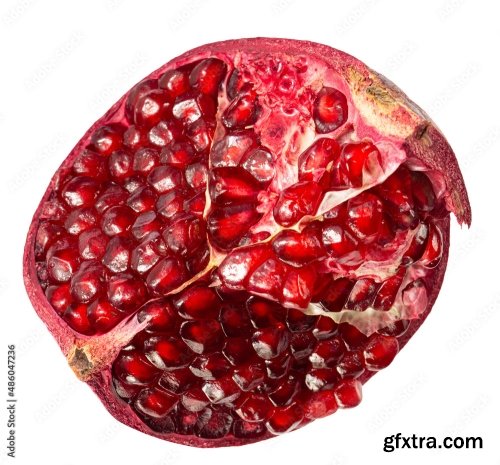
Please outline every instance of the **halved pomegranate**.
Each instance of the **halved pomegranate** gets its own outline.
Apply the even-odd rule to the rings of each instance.
[[[166,440],[201,447],[240,445],[291,431],[343,408],[359,405],[362,384],[378,371],[387,367],[428,315],[442,284],[448,254],[450,211],[463,223],[470,224],[471,215],[465,187],[454,154],[439,130],[399,89],[349,55],[323,45],[282,39],[246,39],[216,43],[197,48],[167,63],[130,90],[81,139],[54,176],[34,216],[25,248],[24,275],[27,290],[35,309],[56,338],[75,373],[95,391],[111,414],[127,425]]]

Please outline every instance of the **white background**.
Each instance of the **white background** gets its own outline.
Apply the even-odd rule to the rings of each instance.
[[[86,464],[265,464],[269,463],[338,465],[406,463],[500,464],[499,335],[498,223],[498,173],[500,169],[499,10],[496,1],[448,0],[408,2],[386,0],[322,1],[276,0],[243,2],[188,0],[184,2],[115,0],[73,2],[29,0],[2,0],[0,7],[0,263],[1,334],[0,403],[7,389],[6,344],[17,344],[17,459],[6,457],[6,411],[0,407],[0,463],[69,465]],[[347,51],[394,81],[435,119],[454,147],[464,174],[472,204],[473,222],[471,230],[453,225],[449,267],[441,293],[430,318],[391,365],[365,386],[363,403],[354,410],[343,411],[291,434],[242,448],[199,450],[160,441],[124,426],[113,419],[86,385],[76,380],[54,341],[32,309],[23,288],[21,262],[25,236],[33,213],[54,171],[91,123],[136,82],[168,60],[190,48],[212,41],[253,36],[271,36],[313,40]],[[383,437],[395,434],[483,436],[483,450],[400,450],[389,454],[382,451]]]

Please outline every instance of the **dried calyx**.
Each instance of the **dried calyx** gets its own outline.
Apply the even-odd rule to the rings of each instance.
[[[25,251],[25,282],[33,304],[59,342],[75,372],[94,389],[111,413],[124,423],[167,440],[203,447],[243,444],[290,431],[309,422],[360,402],[362,382],[389,364],[426,317],[442,284],[448,250],[450,211],[462,222],[470,223],[470,207],[456,159],[441,133],[405,95],[352,57],[323,45],[276,39],[253,39],[213,44],[193,50],[157,70],[131,90],[87,132],[56,173],[34,217]]]

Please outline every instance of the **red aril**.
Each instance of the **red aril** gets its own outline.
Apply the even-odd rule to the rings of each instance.
[[[435,125],[401,91],[353,57],[324,45],[281,39],[248,39],[212,44],[190,51],[163,66],[131,89],[81,139],[54,176],[34,216],[26,244],[24,263],[25,285],[35,309],[56,338],[76,375],[91,386],[114,417],[131,427],[166,440],[201,447],[241,445],[295,430],[314,420],[360,404],[362,386],[372,375],[388,366],[429,314],[442,284],[448,254],[450,213],[461,223],[470,224],[471,214],[464,183],[453,151]]]

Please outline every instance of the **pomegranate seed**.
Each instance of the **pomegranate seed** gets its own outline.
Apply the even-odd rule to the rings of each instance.
[[[177,214],[183,212],[183,207],[185,199],[183,193],[178,191],[171,191],[167,193],[162,195],[158,199],[156,203],[156,209],[159,214],[164,218],[169,219],[173,217]]]
[[[276,406],[285,406],[289,405],[294,401],[295,401],[300,391],[300,382],[293,376],[288,376],[285,380],[281,381],[277,388],[272,392],[268,396],[272,403]]]
[[[335,398],[339,407],[344,408],[351,408],[357,406],[361,402],[362,398],[362,386],[360,382],[356,380],[348,379],[350,380],[343,380],[335,387],[334,392]]]
[[[256,145],[255,136],[247,130],[242,131],[235,131],[227,135],[214,144],[210,153],[210,160],[213,168],[228,167],[234,167],[239,165],[244,155],[249,152],[250,149]]]
[[[99,191],[99,184],[94,180],[88,177],[82,176],[78,176],[69,180],[65,185],[61,192],[62,197],[70,207],[92,206]]]
[[[167,164],[173,166],[177,168],[183,168],[187,166],[192,162],[195,157],[195,153],[194,149],[190,143],[186,142],[176,142],[168,145],[162,150],[160,159],[161,163]]]
[[[335,369],[320,368],[318,369],[312,369],[306,374],[305,381],[306,386],[312,391],[315,392],[325,389],[331,389],[338,379],[338,375]]]
[[[288,309],[286,319],[286,323],[290,331],[294,332],[298,332],[309,331],[314,325],[317,317],[306,315],[302,311],[295,309]]]
[[[186,321],[181,326],[180,333],[183,340],[194,353],[201,354],[213,350],[220,347],[222,342],[222,333],[220,325],[217,320],[204,320],[196,321]]]
[[[253,423],[240,420],[235,420],[233,424],[233,432],[234,436],[238,438],[249,439],[257,438],[265,433],[266,429],[263,423]]]
[[[282,356],[269,360],[265,360],[266,371],[268,378],[273,379],[279,379],[285,376],[288,372],[290,368],[292,360],[290,356],[285,352]],[[275,391],[274,395],[275,399],[280,399],[279,394]]]
[[[392,323],[384,328],[382,328],[379,332],[384,335],[397,337],[401,336],[409,329],[411,322],[408,320],[399,320],[393,323]]]
[[[135,219],[134,212],[129,207],[123,206],[110,207],[103,215],[101,222],[101,227],[105,234],[112,236],[123,234],[131,227]]]
[[[195,286],[187,289],[181,293],[174,303],[181,317],[189,319],[212,319],[218,317],[221,306],[220,300],[216,293],[212,288],[200,286]]]
[[[242,420],[249,422],[259,422],[266,421],[271,415],[273,410],[272,406],[269,402],[264,396],[256,395],[248,395],[235,412],[240,416]]]
[[[181,134],[181,130],[179,126],[172,121],[160,121],[157,125],[152,127],[149,131],[147,135],[149,142],[156,147],[161,148],[165,146],[171,142],[178,139]]]
[[[321,340],[327,339],[336,334],[338,330],[338,326],[336,322],[332,319],[328,317],[324,316],[319,316],[316,321],[315,326],[312,332],[316,339]]]
[[[274,208],[274,216],[277,222],[283,226],[288,227],[293,225],[306,215],[312,215],[317,210],[322,192],[317,184],[313,182],[299,182],[289,187],[282,192]]]
[[[273,241],[273,249],[281,260],[296,266],[305,265],[325,255],[325,249],[323,245],[316,234],[304,232],[300,233],[293,230],[284,230],[277,235]]]
[[[342,180],[337,187],[360,187],[365,183],[376,177],[382,170],[382,166],[381,155],[377,147],[370,142],[360,142],[358,143],[350,143],[343,146],[339,162],[340,175]]]
[[[252,202],[256,200],[259,192],[259,187],[252,177],[245,171],[240,168],[219,168],[212,171],[210,182],[210,196],[215,203],[222,204],[230,204],[234,202]]]
[[[216,110],[214,101],[210,96],[203,94],[193,94],[189,93],[177,98],[173,106],[172,111],[173,116],[181,123],[187,126],[202,118],[210,120],[214,118]]]
[[[259,182],[265,184],[270,182],[275,177],[275,164],[273,156],[270,151],[262,147],[260,147],[248,152],[248,154],[244,156],[241,162],[241,166]]]
[[[189,211],[198,217],[202,217],[204,213],[206,204],[206,199],[205,194],[206,193],[202,192],[196,195],[189,199],[184,201],[183,206],[184,211]],[[205,234],[203,232],[203,237]]]
[[[184,215],[164,230],[163,235],[165,242],[171,251],[182,256],[190,255],[194,252],[204,243],[206,230],[204,221],[191,215]]]
[[[186,129],[186,135],[188,139],[193,145],[197,152],[204,152],[208,150],[212,141],[214,134],[214,124],[205,122],[204,120],[200,118],[191,124],[188,125]]]
[[[411,173],[411,175],[413,184],[412,189],[413,196],[416,206],[420,211],[429,212],[433,210],[436,202],[436,198],[432,184],[427,176],[422,172],[415,171]]]
[[[277,304],[261,298],[255,297],[250,297],[246,303],[248,314],[252,323],[255,328],[260,328],[273,327],[284,322],[286,317],[285,311]]]
[[[348,298],[354,285],[354,282],[346,278],[340,278],[333,281],[325,290],[321,295],[321,302],[329,311],[336,312],[341,311],[345,306]]]
[[[213,380],[218,378],[227,373],[230,368],[230,365],[224,356],[219,351],[205,356],[199,356],[194,359],[189,368],[196,377],[205,379],[206,380]]]
[[[118,310],[105,300],[101,299],[95,301],[89,305],[87,313],[90,325],[95,329],[97,333],[104,333],[116,326],[123,316]]]
[[[329,164],[337,162],[340,155],[340,146],[334,139],[326,138],[320,138],[304,152],[299,156],[298,165],[299,180],[304,181],[310,181],[319,182],[326,171]]]
[[[90,335],[94,333],[93,329],[88,318],[87,311],[87,304],[75,304],[68,306],[63,315],[64,320],[68,323],[70,327],[81,334]]]
[[[170,96],[174,98],[188,91],[189,87],[189,80],[188,75],[186,71],[182,69],[174,69],[168,71],[163,74],[158,81],[159,88],[166,90]]]
[[[108,242],[108,238],[98,229],[91,229],[83,232],[79,235],[78,242],[78,247],[80,255],[83,259],[91,260],[94,259],[100,259],[104,255]]]
[[[96,180],[103,181],[108,179],[109,173],[107,167],[107,160],[101,155],[91,150],[84,150],[76,159],[73,165],[73,172],[77,175],[92,178]]]
[[[279,298],[281,286],[282,286],[282,278],[284,274],[284,267],[276,258],[270,258],[257,267],[250,275],[248,282],[247,289],[251,292],[274,299]]]
[[[167,192],[177,189],[181,188],[184,184],[184,177],[182,172],[178,169],[171,166],[159,166],[152,170],[148,177],[148,181],[155,191],[161,194]]]
[[[77,251],[70,249],[64,249],[60,250],[56,250],[47,260],[47,268],[49,277],[56,282],[69,282],[76,270],[79,263],[79,257]]]
[[[255,331],[252,337],[252,346],[259,357],[265,360],[269,360],[278,356],[287,349],[289,342],[289,335],[284,325],[279,324],[272,328],[266,328]]]
[[[96,216],[94,210],[84,208],[75,210],[69,214],[64,223],[64,227],[69,234],[76,236],[89,229],[94,227],[96,224]]]
[[[293,404],[287,407],[279,407],[273,410],[274,412],[266,425],[268,429],[271,433],[276,435],[285,433],[293,430],[300,424],[303,418],[303,411],[300,406],[296,404]]]
[[[58,285],[50,286],[46,289],[45,294],[47,298],[50,303],[59,314],[63,314],[66,309],[72,301],[69,284]]]
[[[223,353],[227,360],[233,365],[239,365],[245,362],[249,359],[251,355],[250,350],[251,344],[247,339],[243,338],[235,337],[227,339],[224,345]]]
[[[322,418],[336,412],[338,408],[334,393],[331,391],[320,391],[318,392],[313,392],[306,402],[304,408],[305,417],[312,420]]]
[[[364,350],[364,358],[367,369],[372,370],[379,370],[388,366],[397,354],[399,350],[399,345],[397,340],[395,337],[380,335],[375,335],[370,340]]]
[[[155,79],[147,79],[140,82],[133,87],[129,93],[126,103],[125,108],[126,115],[129,122],[133,122],[134,118],[135,109],[139,100],[145,95],[151,91],[158,88],[158,81]]]
[[[225,302],[220,308],[219,320],[227,337],[240,336],[247,334],[251,327],[251,324],[247,312],[243,311],[237,306]]]
[[[137,216],[134,222],[131,227],[131,233],[137,240],[141,240],[152,233],[159,232],[160,224],[154,211],[147,211]]]
[[[108,283],[107,295],[110,303],[119,309],[127,312],[139,308],[146,298],[146,289],[142,281],[129,274],[118,274],[111,277]]]
[[[365,371],[364,362],[362,354],[357,351],[355,352],[346,352],[337,365],[337,371],[342,378],[357,378]]]
[[[187,271],[184,264],[177,259],[172,257],[166,257],[157,263],[150,271],[146,279],[146,284],[150,290],[154,293],[162,295],[173,290],[184,282],[187,277]]]
[[[121,187],[115,184],[111,184],[107,189],[102,191],[100,195],[96,199],[94,207],[99,214],[101,214],[111,207],[120,205],[124,203],[128,196],[128,192]]]
[[[358,279],[352,288],[350,293],[349,298],[346,304],[346,308],[358,311],[363,311],[372,303],[374,299],[379,286],[372,279],[368,278],[364,278],[362,279]]]
[[[133,161],[132,165],[135,172],[146,176],[159,164],[159,155],[157,150],[150,148],[141,148],[136,151],[133,157]]]
[[[306,308],[311,300],[312,294],[314,289],[317,276],[316,269],[310,265],[299,268],[294,268],[289,270],[284,280],[282,295],[282,302],[288,304],[301,308]]]
[[[41,224],[37,232],[35,243],[35,256],[39,259],[43,259],[47,251],[54,242],[59,238],[65,235],[65,229],[58,225],[46,222]]]
[[[207,408],[200,415],[195,427],[197,435],[202,438],[213,439],[221,438],[227,435],[231,428],[233,421],[231,414],[225,412],[212,410]]]
[[[367,336],[360,331],[354,326],[350,324],[346,323],[342,323],[339,327],[341,335],[344,341],[350,349],[355,349],[365,345],[368,339]]]
[[[164,299],[158,299],[160,300],[151,301],[144,305],[139,312],[137,318],[139,322],[148,321],[148,328],[153,331],[162,331],[174,329],[176,327],[177,315],[175,310],[169,301]]]
[[[102,155],[107,156],[120,147],[122,142],[122,136],[125,129],[122,125],[112,124],[111,125],[103,126],[95,131],[91,139],[91,147],[96,151]]]
[[[249,363],[239,367],[234,370],[233,379],[240,389],[244,391],[249,391],[253,390],[264,381],[265,377],[265,368],[259,363]]]
[[[231,73],[228,80],[226,92],[230,100],[232,100],[243,90],[249,87],[249,83],[244,80],[239,71],[235,68]]]
[[[194,67],[189,76],[189,84],[195,89],[205,94],[213,95],[217,93],[220,84],[226,72],[226,65],[221,60],[210,58],[202,61]]]
[[[317,96],[313,104],[313,116],[317,132],[322,134],[331,132],[343,125],[347,121],[348,115],[348,109],[347,100],[344,94],[338,90],[330,87],[323,87]]]
[[[185,174],[188,185],[196,191],[198,192],[205,191],[208,179],[208,169],[206,165],[202,163],[194,163],[186,168]]]
[[[140,176],[135,175],[128,178],[123,181],[123,186],[129,194],[133,194],[146,186],[144,179]]]
[[[120,354],[113,365],[113,370],[118,379],[126,383],[136,385],[149,385],[158,375],[159,371],[154,366],[149,363],[145,357],[135,350],[125,351]]]
[[[192,385],[193,386],[196,382],[196,378],[190,370],[189,368],[179,368],[171,370],[163,371],[158,381],[158,385],[163,388],[171,392],[178,394],[182,393],[189,389],[193,389]]]
[[[379,230],[379,226],[382,220],[383,206],[381,202],[375,195],[365,192],[348,201],[348,213],[347,225],[356,237],[366,243],[374,239]]]
[[[192,353],[183,341],[175,337],[171,336],[164,337],[158,336],[160,337],[152,337],[144,342],[144,346],[145,354],[148,359],[153,365],[162,370],[170,370],[188,366],[193,357]]]
[[[227,107],[222,116],[222,121],[225,127],[229,129],[242,129],[255,123],[259,115],[259,108],[257,102],[257,98],[255,92],[250,92],[242,95],[233,100],[229,106]]]
[[[202,389],[205,394],[210,401],[215,404],[226,404],[231,403],[239,397],[241,393],[238,387],[229,374],[228,376],[222,377],[216,380],[209,380],[204,383]]]
[[[131,245],[130,241],[121,237],[113,237],[108,243],[106,247],[102,262],[111,272],[118,273],[126,271],[129,267],[130,253],[129,249]]]
[[[312,352],[317,341],[311,333],[307,332],[301,332],[292,334],[290,346],[290,351],[296,361],[299,361],[307,358]]]
[[[133,174],[133,159],[132,155],[128,152],[124,150],[117,150],[110,155],[108,159],[108,167],[110,175],[113,179],[118,182],[122,181]]]
[[[137,126],[142,127],[150,127],[155,125],[164,117],[168,115],[168,111],[171,106],[171,97],[168,92],[161,89],[154,89],[142,94],[137,100],[134,106],[134,121]]]
[[[153,388],[149,389],[143,389],[135,401],[133,406],[140,412],[154,418],[161,418],[165,416],[174,408],[178,401],[177,396],[158,388]]]
[[[441,260],[443,243],[442,239],[442,235],[439,229],[432,223],[427,226],[429,227],[428,236],[425,244],[425,248],[418,262],[423,265],[427,268],[435,268]]]
[[[257,222],[260,216],[256,211],[254,205],[250,204],[240,204],[221,207],[212,210],[207,219],[207,228],[212,242],[222,250],[228,250],[233,248],[245,234],[251,226]]]
[[[206,408],[210,402],[201,388],[193,388],[183,393],[181,400],[182,404],[186,410],[193,412],[199,412]]]
[[[81,303],[88,303],[91,301],[101,292],[104,279],[104,271],[102,267],[98,265],[92,265],[91,262],[86,262],[91,264],[90,266],[82,267],[71,277],[71,293],[76,302]]]
[[[123,135],[123,145],[128,148],[132,150],[136,149],[142,146],[147,143],[147,138],[146,129],[137,127],[134,125],[130,125]]]
[[[402,269],[402,272],[398,272],[396,275],[389,278],[384,281],[380,287],[373,303],[373,306],[375,309],[387,311],[391,308],[394,303],[397,293],[402,283],[404,276],[404,269]]]
[[[406,251],[402,260],[402,264],[406,266],[411,264],[421,258],[425,250],[426,245],[429,232],[429,226],[424,223],[420,223],[417,229],[410,245]]]
[[[417,315],[421,315],[427,306],[428,300],[427,290],[423,281],[420,277],[419,279],[411,282],[403,289],[402,294],[402,300],[409,314]]]
[[[343,340],[339,337],[336,337],[331,339],[318,342],[313,352],[309,357],[309,359],[313,368],[319,368],[334,367],[346,350]]]

